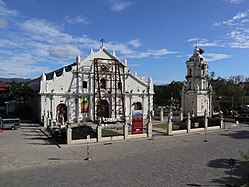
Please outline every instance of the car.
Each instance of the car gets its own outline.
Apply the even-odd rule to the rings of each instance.
[[[20,119],[18,118],[10,118],[2,119],[0,116],[0,129],[10,129],[15,130],[19,128],[20,128]]]

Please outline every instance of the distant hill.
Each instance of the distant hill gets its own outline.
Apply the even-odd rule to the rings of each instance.
[[[17,78],[0,78],[0,82],[28,82],[32,79]]]

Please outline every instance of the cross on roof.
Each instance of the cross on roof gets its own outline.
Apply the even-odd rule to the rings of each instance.
[[[105,40],[103,38],[99,41],[101,41],[101,47],[103,47]]]
[[[199,46],[198,40],[196,40],[196,44],[195,47],[198,48]]]

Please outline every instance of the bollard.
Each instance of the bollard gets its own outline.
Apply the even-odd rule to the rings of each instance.
[[[191,129],[191,124],[190,113],[188,113],[187,120],[187,132],[189,133]]]
[[[123,127],[124,137],[124,139],[128,139],[128,126],[126,121]]]
[[[87,140],[86,138],[87,146],[87,155],[85,159],[83,160],[91,160],[92,158],[90,155],[90,149],[89,145],[90,139],[90,135],[87,135]]]
[[[72,140],[72,131],[71,126],[72,125],[68,124],[67,135],[67,144],[71,144]]]
[[[152,123],[150,122],[148,123],[147,124],[147,137],[152,137]]]
[[[181,106],[180,113],[180,121],[183,121],[183,108]]]
[[[102,127],[103,126],[99,125],[97,127],[97,142],[100,142],[102,137]]]
[[[160,121],[163,121],[163,109],[161,109],[160,112]]]
[[[220,111],[220,129],[224,129],[225,127],[224,126],[224,122],[223,113],[224,112]]]

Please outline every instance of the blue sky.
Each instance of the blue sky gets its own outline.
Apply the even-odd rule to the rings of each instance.
[[[121,0],[24,0],[20,1],[14,0],[0,0],[0,77],[12,77],[35,78],[44,73],[52,71],[75,61],[75,57],[78,53],[82,58],[86,57],[91,48],[98,50],[101,44],[100,39],[105,38],[104,46],[110,51],[116,50],[116,54],[122,61],[125,57],[132,71],[137,72],[139,76],[151,76],[156,84],[165,84],[174,81],[184,81],[186,72],[185,62],[191,55],[197,40],[199,46],[205,50],[204,56],[209,63],[209,72],[214,71],[216,76],[227,77],[234,75],[249,76],[249,0]]]

